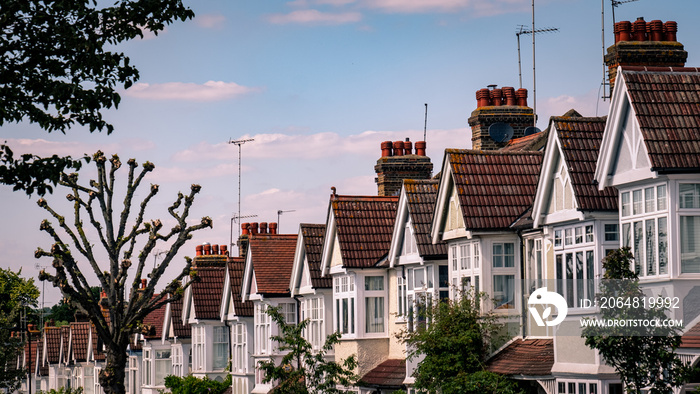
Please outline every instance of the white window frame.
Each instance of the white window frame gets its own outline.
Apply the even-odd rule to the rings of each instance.
[[[324,297],[322,296],[316,297],[304,298],[301,302],[301,315],[302,320],[308,320],[308,323],[303,333],[304,338],[311,344],[313,350],[320,350],[324,344],[325,340],[325,316]]]
[[[229,346],[228,337],[229,339],[228,327],[224,325],[219,326],[213,326],[212,341],[212,369],[215,371],[223,370],[227,367],[229,358]]]
[[[152,349],[143,349],[143,357],[142,362],[143,366],[142,381],[142,386],[151,386],[153,382],[152,377],[153,379],[152,361],[153,363],[152,357],[152,353],[153,355]]]
[[[471,291],[479,292],[483,288],[480,283],[482,274],[481,261],[481,245],[479,240],[472,240],[452,243],[448,251],[449,287],[451,291],[451,299],[457,299],[462,292]],[[468,249],[468,258],[465,254]]]
[[[172,369],[172,349],[168,347],[168,348],[157,349],[153,349],[154,358],[154,362],[153,385],[165,387],[165,377],[169,375]],[[159,373],[159,367],[163,372],[162,377]]]
[[[491,298],[495,312],[507,312],[519,309],[518,290],[519,286],[517,281],[519,264],[517,264],[519,254],[519,245],[517,241],[512,239],[499,239],[490,243],[491,259],[490,267],[491,271],[490,275],[491,281],[490,285],[491,293]],[[503,283],[508,284],[509,281],[512,288],[512,299],[508,302],[501,302],[506,298],[505,290],[500,292],[497,288],[497,283]],[[506,252],[508,245],[512,245],[512,254]],[[508,257],[512,257],[512,264],[507,264]],[[497,247],[501,249],[501,253],[496,254]]]
[[[525,238],[526,251],[527,277],[528,289],[530,293],[536,289],[545,286],[544,266],[543,243],[544,241],[542,237],[538,237],[534,238]]]
[[[700,262],[696,269],[693,265],[693,270],[688,270],[684,260],[700,260],[700,242],[696,240],[700,232],[700,181],[682,181],[678,183],[679,229],[678,246],[679,254],[679,265],[681,274],[700,274]],[[689,185],[692,190],[683,193],[682,189]],[[691,220],[685,227],[683,221]],[[695,244],[690,247],[686,246],[692,241]]]
[[[387,298],[388,287],[386,275],[382,274],[365,274],[362,281],[363,287],[363,300],[361,308],[363,313],[364,321],[362,328],[363,335],[368,337],[375,336],[382,336],[388,331],[387,306],[388,296]],[[382,315],[376,319],[379,319],[376,325],[380,325],[381,330],[370,331],[370,325],[369,310],[368,306],[373,299],[375,304],[382,309],[378,313]],[[377,279],[381,277],[381,282],[376,281],[381,284],[381,289],[370,289],[369,287],[371,282],[367,281],[371,278]],[[374,314],[377,314],[376,309]]]
[[[205,371],[205,342],[206,340],[205,329],[202,325],[196,324],[192,326],[192,342],[193,364],[193,371]]]
[[[566,380],[557,380],[556,385],[556,394],[602,394],[601,388],[603,387],[600,381],[596,381],[573,379],[568,379]]]
[[[181,345],[177,344],[171,346],[172,362],[172,375],[180,377],[184,376],[183,357],[183,350]]]
[[[425,264],[425,265],[410,267],[406,268],[407,276],[407,303],[408,331],[412,333],[415,325],[427,324],[423,308],[431,308],[436,297],[437,281],[437,277],[434,264]],[[418,272],[423,280],[419,279]]]
[[[247,372],[248,363],[247,348],[247,331],[245,323],[233,323],[231,327],[231,332],[232,354],[231,360],[232,366],[232,372],[237,373],[243,373]]]
[[[271,354],[271,317],[266,312],[269,304],[258,302],[256,302],[254,308],[254,325],[255,333],[254,337],[255,345],[255,351],[256,355],[267,355]]]
[[[616,224],[612,222],[592,222],[588,221],[555,227],[555,233],[566,234],[572,234],[571,242],[563,242],[558,246],[554,246],[554,278],[555,290],[565,298],[569,308],[575,310],[582,307],[582,299],[593,300],[597,290],[596,279],[600,274],[600,252],[601,248],[607,249],[614,248],[618,241],[612,240],[605,241],[605,226]],[[569,262],[571,263],[571,277],[569,278],[568,272]],[[581,270],[577,269],[579,256],[581,260]],[[579,238],[577,234],[583,235]]]
[[[339,275],[333,278],[334,283],[333,308],[334,323],[335,331],[340,332],[343,338],[349,338],[356,337],[360,327],[358,323],[358,313],[357,293],[355,283],[355,275],[351,274]]]

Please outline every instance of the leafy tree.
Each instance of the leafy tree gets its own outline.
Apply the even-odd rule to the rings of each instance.
[[[171,394],[221,394],[231,387],[232,379],[230,373],[223,382],[212,380],[207,377],[202,378],[202,379],[191,376],[181,377],[170,375],[165,378],[165,387],[169,389]]]
[[[91,130],[113,132],[114,127],[103,119],[102,110],[118,106],[121,99],[117,91],[122,87],[126,89],[139,79],[139,72],[124,53],[110,50],[117,44],[141,37],[146,33],[158,34],[168,24],[193,18],[195,14],[179,0],[120,0],[109,6],[98,6],[96,0],[3,0],[0,12],[0,127],[7,122],[29,121],[50,132],[58,130],[64,132],[75,124],[86,126]],[[59,182],[61,173],[79,169],[83,164],[81,159],[55,156],[44,158],[29,154],[16,158],[8,146],[0,144],[0,182],[31,195],[34,191],[43,195]]]
[[[674,392],[673,388],[682,386],[691,375],[693,369],[681,361],[675,351],[680,346],[681,340],[678,327],[634,327],[628,326],[606,327],[589,327],[584,328],[582,335],[585,339],[586,345],[599,351],[604,361],[609,365],[615,368],[628,392],[637,394],[643,392],[653,394],[669,394]],[[614,299],[631,300],[644,298],[645,294],[640,287],[638,277],[630,268],[634,258],[630,252],[629,246],[610,253],[603,259],[604,279],[601,284],[601,297],[614,297]],[[601,318],[605,320],[620,320],[652,321],[667,319],[665,308],[645,308],[641,304],[638,308],[633,305],[620,308],[601,308]]]
[[[67,387],[61,387],[58,389],[52,389],[45,391],[39,390],[38,389],[37,394],[83,394],[83,390],[84,391],[82,387],[73,388]]]
[[[17,389],[27,373],[26,369],[12,367],[17,363],[17,358],[23,350],[25,342],[21,335],[12,335],[11,333],[17,331],[21,332],[20,315],[26,307],[36,307],[36,301],[39,295],[39,290],[34,284],[34,279],[25,279],[21,277],[21,269],[17,272],[0,268],[0,315],[0,362],[0,389],[5,389],[8,393]]]
[[[309,323],[307,319],[295,325],[286,324],[284,316],[280,313],[278,308],[268,307],[266,311],[273,321],[280,328],[280,335],[272,337],[281,352],[287,352],[283,357],[280,364],[276,365],[273,360],[260,362],[259,367],[265,374],[264,382],[273,382],[277,384],[271,392],[277,394],[315,394],[350,393],[347,391],[338,389],[337,386],[351,387],[357,380],[353,372],[357,365],[355,357],[351,356],[340,362],[326,360],[326,356],[340,340],[340,334],[336,332],[327,337],[325,342],[321,349],[315,352],[311,344],[304,338],[303,333]]]
[[[79,311],[78,308],[73,305],[65,299],[62,299],[50,308],[47,317],[46,315],[47,320],[53,320],[56,326],[65,325],[76,320],[76,315]],[[98,297],[101,291],[101,287],[93,286],[91,288],[94,297]]]
[[[513,394],[521,392],[516,383],[506,377],[486,370],[484,364],[494,342],[501,340],[499,333],[503,332],[504,327],[499,317],[491,313],[481,313],[479,306],[485,296],[481,294],[464,294],[456,300],[445,300],[436,304],[429,308],[421,308],[420,313],[429,324],[418,324],[413,331],[404,331],[399,336],[408,346],[408,359],[421,359],[413,375],[415,379],[415,388],[428,393],[458,394],[463,393],[500,393]]]
[[[97,178],[86,185],[81,183],[77,173],[65,174],[60,178],[59,185],[68,189],[67,199],[73,203],[72,217],[66,217],[54,210],[43,197],[37,202],[58,224],[58,231],[49,220],[42,221],[40,229],[51,236],[54,242],[49,251],[37,249],[36,258],[49,257],[53,259],[54,274],[40,271],[40,280],[47,280],[60,289],[66,300],[89,317],[106,348],[106,364],[99,376],[99,381],[106,393],[124,393],[125,368],[130,334],[137,332],[145,316],[167,303],[182,298],[181,280],[189,274],[191,263],[189,259],[176,277],[155,295],[159,281],[180,249],[195,231],[212,226],[211,218],[206,217],[194,225],[188,225],[187,221],[196,195],[200,190],[200,185],[192,185],[188,196],[179,193],[174,203],[167,210],[175,224],[166,231],[159,219],[147,221],[143,217],[148,204],[159,191],[158,185],[151,185],[133,218],[132,209],[134,199],[145,176],[156,167],[151,163],[146,161],[140,171],[134,158],[127,161],[128,172],[122,212],[115,212],[116,173],[123,165],[116,154],[108,160],[99,150],[92,158],[97,170]],[[146,269],[146,260],[160,243],[167,243],[168,250],[161,261],[151,270]],[[83,270],[92,271],[106,297],[102,299],[93,293]],[[151,279],[143,290],[139,288],[144,275]],[[108,309],[108,318],[102,315],[101,307]]]

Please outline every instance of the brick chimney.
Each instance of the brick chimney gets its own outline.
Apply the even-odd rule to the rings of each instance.
[[[523,137],[526,128],[534,124],[534,114],[533,109],[527,106],[527,89],[515,89],[511,87],[496,88],[497,85],[489,85],[489,87],[476,91],[477,107],[471,114],[468,123],[472,130],[472,149],[479,150],[497,150],[506,145],[508,141],[498,142],[492,139],[489,133],[489,127],[495,123],[504,123],[511,126],[514,132],[512,138]]]
[[[617,67],[621,65],[634,66],[660,66],[683,67],[687,59],[687,53],[681,43],[677,41],[677,23],[673,21],[663,22],[659,20],[654,20],[648,23],[641,17],[634,22],[626,21],[617,22],[614,27],[615,37],[615,44],[609,47],[605,56],[605,63],[608,67],[610,87],[612,93],[616,77]]]
[[[419,141],[415,142],[415,152],[413,149],[413,144],[407,137],[406,140],[393,142],[387,141],[381,143],[381,149],[382,155],[375,166],[375,171],[377,175],[375,182],[377,183],[379,196],[394,196],[399,194],[403,183],[403,179],[412,179],[416,180],[425,179],[431,179],[433,166],[430,158],[426,156],[426,145],[425,141]]]

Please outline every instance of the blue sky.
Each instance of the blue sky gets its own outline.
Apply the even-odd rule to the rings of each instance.
[[[166,220],[166,209],[178,190],[187,190],[192,182],[203,185],[192,217],[212,216],[215,229],[199,232],[181,254],[193,256],[195,245],[205,242],[224,244],[229,241],[231,217],[238,211],[238,149],[227,143],[230,139],[255,138],[242,147],[242,215],[259,215],[247,221],[276,222],[278,210],[295,210],[281,215],[281,232],[297,233],[299,223],[324,223],[331,185],[341,194],[376,194],[374,167],[382,140],[422,140],[425,103],[429,104],[427,146],[436,170],[441,164],[444,147],[469,148],[471,135],[466,121],[476,106],[475,91],[490,84],[518,87],[517,26],[531,26],[531,0],[327,0],[257,1],[202,0],[185,2],[197,13],[194,20],[169,25],[163,33],[118,46],[140,70],[140,83],[123,93],[120,109],[107,111],[105,116],[116,127],[112,136],[75,128],[64,134],[43,132],[37,126],[23,123],[2,126],[2,137],[18,152],[80,155],[100,150],[155,163],[157,168],[146,181],[161,184],[161,192],[146,216]],[[606,115],[609,102],[598,100],[602,77],[601,2],[589,0],[536,0],[535,28],[556,27],[558,32],[537,35],[536,45],[538,126],[544,129],[550,116],[561,115],[572,107],[586,116]],[[51,240],[37,229],[45,216],[33,199],[1,187],[0,267],[22,268],[25,276],[37,276],[35,264],[50,265],[50,261],[32,258],[37,245],[48,249]],[[654,19],[678,21],[678,39],[689,53],[687,65],[700,66],[700,30],[696,22],[700,4],[695,0],[641,0],[620,5],[615,12],[616,20]],[[530,36],[521,36],[523,86],[531,91],[528,104],[532,105],[532,46]],[[613,44],[610,1],[605,0],[605,45]],[[48,197],[48,202],[60,206],[65,191]],[[47,306],[57,301],[58,291],[47,289]]]

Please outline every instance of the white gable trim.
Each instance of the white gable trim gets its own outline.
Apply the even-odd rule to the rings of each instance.
[[[223,322],[227,320],[229,307],[233,310],[233,305],[229,305],[232,301],[231,292],[231,280],[229,270],[227,265],[225,270],[224,287],[223,285],[222,299],[220,309],[220,320]]]
[[[251,249],[249,244],[246,254],[242,286],[241,293],[242,301],[244,302],[250,299],[248,296],[251,288],[251,284],[254,279],[253,274],[253,269],[252,254]]]
[[[337,234],[337,232],[334,214],[332,207],[332,202],[329,203],[326,224],[326,230],[324,238],[324,242],[321,259],[321,275],[325,276],[329,274],[329,270],[333,254],[333,248]]]
[[[403,242],[404,233],[404,229],[409,219],[409,214],[407,197],[405,188],[402,184],[397,212],[397,217],[395,221],[388,257],[389,258],[390,268],[393,268],[399,255],[401,246]]]
[[[172,303],[166,304],[166,308],[164,316],[163,328],[162,331],[161,340],[164,344],[170,334],[174,336],[172,325]]]
[[[306,259],[306,255],[304,246],[305,242],[301,226],[300,225],[297,241],[294,258],[292,271],[289,288],[291,293],[291,297],[300,294],[298,290],[301,276],[303,272],[303,266]]]
[[[451,190],[454,184],[452,171],[448,158],[448,153],[445,152],[443,159],[441,174],[435,210],[434,211],[431,226],[431,236],[433,244],[436,244],[442,240],[442,231],[446,217],[445,213],[449,208],[449,199],[451,195]]]
[[[192,283],[186,288],[183,298],[182,323],[185,324],[188,322],[190,313],[193,314],[193,310],[194,306],[192,304],[192,293],[191,289]]]

